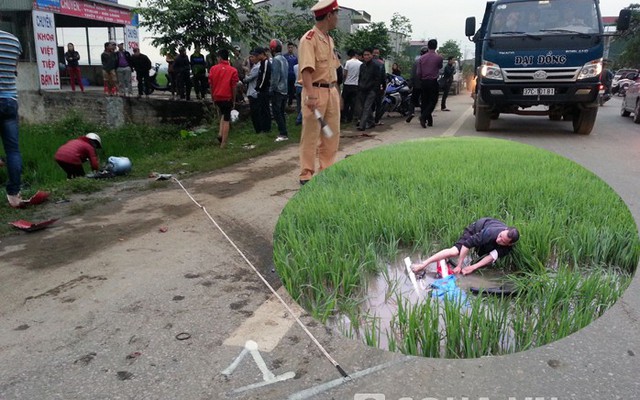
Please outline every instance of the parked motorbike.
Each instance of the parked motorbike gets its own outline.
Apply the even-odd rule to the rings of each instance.
[[[155,91],[171,91],[171,77],[167,72],[166,77],[167,81],[166,85],[161,85],[157,82],[157,78],[159,73],[160,63],[155,63],[155,67],[150,70],[154,73],[150,74],[150,82],[147,94],[151,94]]]
[[[607,86],[606,85],[601,83],[599,86],[598,101],[599,106],[603,106],[604,104],[605,103],[611,99],[611,93]]]
[[[402,76],[397,75],[387,74],[387,84],[384,98],[382,102],[382,108],[384,113],[397,112],[404,116],[408,115],[410,109],[411,95],[412,91],[407,82]]]

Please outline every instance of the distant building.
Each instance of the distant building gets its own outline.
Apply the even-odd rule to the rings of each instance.
[[[338,14],[339,20],[337,28],[341,31],[347,33],[352,33],[356,25],[363,24],[367,24],[371,22],[371,16],[366,11],[353,9],[346,7],[340,6],[340,11]],[[254,4],[259,7],[269,6],[272,12],[280,10],[292,13],[303,14],[312,11],[304,11],[293,6],[293,2],[290,0],[265,0],[254,3]]]
[[[407,47],[406,54],[411,58],[409,59],[413,59],[419,55],[420,55],[420,51],[422,47],[426,47],[428,42],[428,40],[414,40],[410,41]]]

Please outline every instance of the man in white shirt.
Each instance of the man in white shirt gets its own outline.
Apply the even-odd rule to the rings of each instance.
[[[340,122],[352,123],[354,114],[359,115],[356,109],[358,104],[357,98],[358,94],[358,83],[360,67],[362,63],[357,57],[355,50],[349,50],[347,54],[350,58],[345,64],[343,69],[344,73],[344,79],[342,95],[343,100],[342,121]]]

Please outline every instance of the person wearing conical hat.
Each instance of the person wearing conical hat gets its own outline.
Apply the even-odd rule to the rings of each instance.
[[[311,179],[316,171],[316,153],[319,160],[319,172],[334,163],[339,143],[340,131],[340,98],[336,71],[340,64],[334,50],[334,41],[329,35],[329,31],[336,28],[338,21],[338,12],[339,8],[337,0],[321,0],[311,8],[314,14],[316,22],[313,28],[306,33],[300,40],[298,55],[300,82],[302,86],[302,130],[300,142],[300,157],[301,171],[299,177],[300,184],[304,185]],[[316,109],[322,114],[325,121],[333,132],[330,138],[321,134],[321,126],[314,114]]]

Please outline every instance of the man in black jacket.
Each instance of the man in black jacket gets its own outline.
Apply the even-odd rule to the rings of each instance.
[[[358,82],[359,95],[362,113],[357,130],[362,131],[374,127],[373,107],[380,84],[380,68],[377,63],[372,58],[372,48],[365,48],[362,54],[363,58],[363,62],[360,67]]]
[[[441,102],[441,111],[450,111],[446,105],[446,101],[453,82],[453,80],[455,73],[455,61],[453,57],[448,57],[448,61],[444,68],[442,79],[443,83],[443,94]]]
[[[138,83],[138,94],[137,98],[141,98],[144,93],[148,98],[149,91],[150,79],[149,74],[152,64],[149,58],[145,55],[140,52],[139,48],[135,47],[133,50],[133,54],[130,59],[132,68],[136,71],[136,76]]]
[[[458,257],[458,261],[456,266],[453,271],[455,274],[461,273],[464,275],[470,274],[477,269],[494,262],[510,253],[514,244],[519,240],[519,231],[514,227],[509,227],[503,222],[494,218],[484,217],[472,223],[465,228],[463,233],[453,247],[441,251],[433,255],[423,262],[412,266],[412,270],[417,273],[426,268],[429,264],[454,257]],[[463,267],[463,263],[471,248],[475,249],[477,254],[482,258],[474,264]]]
[[[180,47],[178,56],[176,58],[173,67],[176,78],[177,93],[180,99],[189,101],[192,87],[190,78],[191,72],[190,60],[186,53],[186,49],[184,47]]]
[[[256,85],[257,96],[257,107],[258,129],[258,133],[269,133],[271,129],[270,94],[269,93],[271,82],[271,63],[267,56],[266,49],[262,48],[257,57],[258,62],[260,63],[259,72]]]

